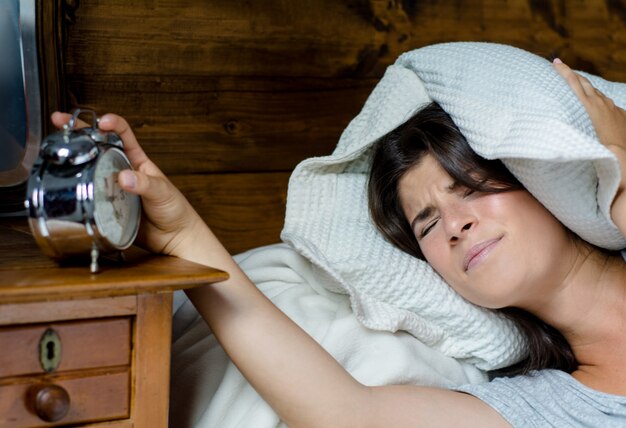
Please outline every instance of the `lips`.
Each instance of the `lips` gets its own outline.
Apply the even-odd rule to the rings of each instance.
[[[468,271],[479,264],[491,251],[498,244],[501,239],[501,237],[495,239],[484,241],[477,244],[470,248],[466,254],[463,261],[463,268],[466,273]]]

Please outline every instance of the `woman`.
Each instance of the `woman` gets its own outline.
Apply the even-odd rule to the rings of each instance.
[[[626,408],[626,376],[626,340],[621,333],[626,322],[626,264],[616,256],[605,254],[575,239],[527,191],[471,192],[467,183],[453,181],[429,153],[399,177],[398,187],[400,207],[411,232],[416,234],[419,251],[458,292],[477,304],[493,308],[515,305],[525,308],[556,328],[568,339],[579,365],[572,375],[581,384],[609,394],[604,397]],[[117,132],[125,142],[127,153],[137,171],[120,173],[119,180],[124,190],[142,195],[145,217],[138,243],[150,250],[221,268],[231,273],[228,281],[189,291],[188,295],[240,371],[289,426],[375,427],[428,426],[508,426],[517,422],[491,399],[482,400],[471,394],[441,389],[406,385],[367,387],[357,382],[326,352],[257,290],[182,195],[145,155],[125,121],[117,116],[107,115],[100,120],[101,129]],[[619,109],[563,64],[554,65],[570,83],[589,111],[602,142],[619,156],[622,171],[626,172],[626,113]],[[623,179],[612,209],[612,218],[626,236],[626,199],[622,190],[626,183]],[[529,235],[548,237],[550,248],[542,248],[538,258]],[[57,113],[52,118],[57,127],[68,121],[70,116]],[[484,184],[496,188],[506,182],[490,177]],[[593,419],[585,419],[586,423],[604,423]],[[619,414],[607,422],[618,421]],[[545,257],[553,263],[542,263]]]
[[[373,158],[368,185],[370,212],[374,223],[387,240],[412,256],[428,261],[442,275],[455,264],[445,260],[445,248],[433,248],[445,242],[444,237],[433,238],[436,234],[451,233],[450,239],[456,242],[474,230],[476,219],[471,213],[456,205],[455,196],[462,201],[496,202],[500,207],[517,211],[532,208],[540,215],[537,226],[517,237],[518,243],[511,243],[512,237],[509,233],[504,243],[515,246],[506,253],[522,255],[515,265],[527,273],[533,270],[523,266],[524,257],[529,251],[525,247],[542,243],[543,255],[533,251],[533,257],[550,267],[550,257],[560,253],[554,250],[563,246],[565,240],[577,243],[581,248],[588,246],[573,234],[569,235],[563,227],[553,227],[557,222],[524,188],[499,160],[487,160],[476,154],[447,113],[437,103],[431,103],[378,142]],[[526,334],[531,355],[521,363],[492,373],[500,375],[524,374],[533,369],[555,368],[571,372],[578,366],[571,348],[560,332],[515,304],[481,301],[480,297],[471,293],[480,291],[473,288],[465,290],[459,284],[454,288],[467,299],[486,307],[496,308],[514,320]],[[450,215],[466,215],[464,228],[459,236],[453,231],[440,228],[450,226],[449,221],[465,221],[461,219],[450,219],[447,211],[441,212],[427,204],[420,208],[419,196],[415,189],[425,188],[430,189],[443,188],[453,203]],[[488,253],[502,243],[502,236],[500,232],[495,238],[475,243],[476,247],[458,243],[453,246],[459,248],[463,272],[473,276],[473,270]],[[506,286],[512,286],[511,278],[499,278],[489,272],[489,283],[496,285],[505,298],[513,298]],[[510,218],[512,213],[494,213],[497,217]],[[492,290],[486,297],[491,299],[496,297]],[[503,271],[510,273],[511,266],[505,266]],[[559,231],[559,236],[553,236],[552,229]],[[453,286],[452,278],[444,278]],[[526,226],[530,218],[524,218]]]

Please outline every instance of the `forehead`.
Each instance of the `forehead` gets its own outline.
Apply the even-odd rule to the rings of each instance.
[[[449,191],[451,185],[453,180],[435,159],[432,155],[428,154],[423,157],[420,162],[410,168],[398,182],[398,192],[401,207],[406,214],[413,213],[417,211],[425,204],[425,200],[432,191]]]

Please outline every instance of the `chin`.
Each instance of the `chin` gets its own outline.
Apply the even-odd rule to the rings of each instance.
[[[499,309],[515,305],[515,299],[512,297],[516,295],[517,288],[510,272],[504,275],[500,274],[504,271],[498,270],[498,276],[489,272],[482,272],[470,281],[464,284],[463,288],[471,291],[467,293],[458,292],[465,298],[476,305],[489,309]],[[456,290],[461,290],[457,287]]]

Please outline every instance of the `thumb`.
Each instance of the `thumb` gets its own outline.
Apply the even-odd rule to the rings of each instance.
[[[168,192],[168,184],[166,180],[161,177],[153,177],[145,174],[139,171],[129,169],[121,171],[118,176],[118,182],[121,188],[126,191],[140,196],[144,199],[153,202],[158,202],[164,199],[167,199],[171,191]]]

